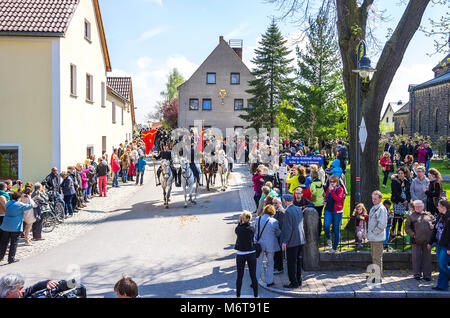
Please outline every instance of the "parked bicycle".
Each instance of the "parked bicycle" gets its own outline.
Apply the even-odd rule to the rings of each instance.
[[[51,210],[43,213],[41,216],[43,218],[42,225],[42,232],[47,233],[49,233],[53,231],[58,223],[58,221],[56,216]]]
[[[64,209],[64,205],[58,200],[58,194],[54,191],[49,191],[48,193],[49,201],[49,205],[51,210],[56,218],[58,224],[59,223],[60,224],[64,222],[65,213]]]

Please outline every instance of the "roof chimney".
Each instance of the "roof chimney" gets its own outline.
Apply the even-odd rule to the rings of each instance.
[[[222,41],[224,41],[224,37],[222,36],[220,36],[219,39],[219,43]]]
[[[239,57],[242,61],[243,44],[243,40],[229,40],[229,45],[235,52]]]

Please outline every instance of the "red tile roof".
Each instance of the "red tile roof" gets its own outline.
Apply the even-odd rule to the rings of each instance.
[[[130,97],[131,85],[132,81],[131,77],[107,77],[107,85],[129,101],[131,101]]]
[[[65,33],[67,29],[80,0],[0,0],[0,32],[24,32],[55,33]]]

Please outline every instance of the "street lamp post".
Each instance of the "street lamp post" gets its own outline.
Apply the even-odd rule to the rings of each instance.
[[[361,82],[361,78],[368,78],[371,74],[377,70],[371,67],[371,63],[370,59],[366,56],[367,46],[365,41],[361,41],[358,46],[357,65],[357,69],[352,71],[357,73],[357,84],[356,91],[357,89],[356,100],[357,113],[356,128],[356,176],[355,203],[358,204],[361,202],[360,172],[360,159],[361,151],[365,151],[364,150],[367,134],[365,123],[361,126],[361,113],[360,98]],[[363,133],[364,138],[363,142],[360,141],[360,133]]]

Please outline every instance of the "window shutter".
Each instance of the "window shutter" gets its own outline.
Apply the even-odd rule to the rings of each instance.
[[[105,107],[106,103],[106,89],[105,82],[102,82],[101,85],[101,106],[104,107]]]
[[[116,108],[115,101],[113,101],[112,104],[112,123],[115,124],[116,122]]]

